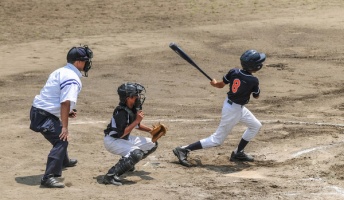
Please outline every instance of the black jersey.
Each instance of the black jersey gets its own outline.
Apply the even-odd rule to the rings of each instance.
[[[259,84],[258,78],[255,77],[250,73],[244,70],[243,70],[235,68],[231,70],[223,77],[223,81],[225,84],[229,84],[229,86],[228,99],[237,104],[244,105],[248,103],[249,102],[251,93],[255,97],[259,96],[260,93]]]
[[[107,134],[115,138],[120,138],[123,136],[125,128],[135,120],[136,116],[136,109],[130,109],[124,105],[120,105],[115,108],[111,121],[108,125],[104,132],[107,136]],[[130,133],[123,138],[121,139],[125,139],[127,140],[130,134]]]

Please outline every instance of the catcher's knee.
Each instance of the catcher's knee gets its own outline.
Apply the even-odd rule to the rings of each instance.
[[[138,163],[142,158],[143,160],[144,153],[143,151],[139,149],[136,149],[130,153],[129,158],[131,158],[134,164]]]

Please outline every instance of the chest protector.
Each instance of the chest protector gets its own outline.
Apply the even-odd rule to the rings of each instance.
[[[125,110],[128,115],[127,125],[125,126],[127,126],[133,122],[134,122],[136,118],[136,114],[130,109],[126,106],[120,105],[118,105],[115,109],[113,113],[113,116],[111,117],[115,118],[115,117],[120,110]],[[104,134],[107,135],[112,131],[116,131],[115,128],[112,127],[112,123],[111,121],[113,120],[111,120],[107,127],[104,131]],[[129,137],[129,134],[128,135]]]

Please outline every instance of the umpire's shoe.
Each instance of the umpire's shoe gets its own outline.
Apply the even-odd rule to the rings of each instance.
[[[51,174],[50,176],[49,174],[47,178],[42,177],[44,178],[41,179],[41,186],[49,188],[64,188],[65,186],[64,184],[57,181],[54,177],[55,176]]]
[[[180,164],[187,167],[191,167],[192,166],[187,160],[188,153],[191,151],[180,147],[178,147],[173,150],[174,155],[178,157]]]
[[[254,160],[255,159],[251,156],[245,153],[243,152],[245,151],[241,151],[236,153],[233,151],[230,157],[230,161],[244,161],[253,162]]]
[[[103,178],[103,183],[107,185],[108,184],[117,185],[119,186],[123,184],[120,182],[120,178],[118,176],[114,175],[105,175]]]
[[[64,163],[63,166],[64,167],[74,167],[77,163],[78,162],[77,159],[69,159],[68,163]]]

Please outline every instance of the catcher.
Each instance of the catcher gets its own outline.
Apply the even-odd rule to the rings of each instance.
[[[119,105],[115,108],[110,122],[104,132],[105,135],[104,140],[104,147],[111,153],[122,156],[120,160],[115,165],[109,169],[108,173],[104,176],[103,181],[104,184],[122,185],[120,176],[128,171],[134,171],[136,163],[145,158],[156,150],[158,146],[157,140],[166,133],[166,128],[163,124],[159,124],[151,128],[141,123],[144,117],[144,114],[142,110],[142,106],[145,100],[145,89],[141,84],[128,82],[118,86],[117,92],[120,100]],[[143,131],[151,133],[153,139],[146,137],[129,135],[134,128]]]

